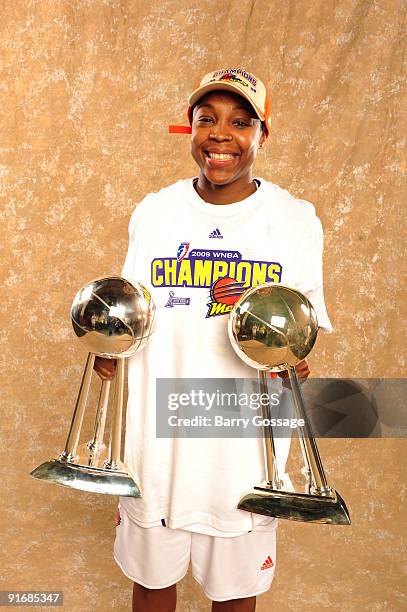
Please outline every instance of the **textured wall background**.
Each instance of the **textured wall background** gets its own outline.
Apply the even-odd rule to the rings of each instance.
[[[400,331],[406,315],[402,291],[402,257],[405,241],[402,224],[405,135],[401,126],[405,68],[405,2],[401,0],[222,0],[166,0],[147,2],[136,0],[2,0],[1,5],[1,117],[0,166],[2,281],[1,320],[2,359],[1,428],[1,589],[64,589],[67,611],[129,609],[130,585],[110,556],[114,537],[115,501],[49,486],[27,479],[28,471],[63,447],[85,357],[70,331],[69,310],[74,292],[92,277],[120,270],[127,244],[127,222],[135,204],[148,192],[195,173],[187,136],[167,135],[167,124],[185,121],[186,97],[201,75],[218,67],[241,65],[261,76],[270,86],[273,111],[273,133],[257,162],[257,173],[314,203],[325,227],[325,296],[336,333],[321,337],[312,357],[313,376],[404,377],[406,368]],[[324,440],[320,446],[327,470],[348,503],[354,524],[348,528],[280,523],[277,576],[270,592],[259,598],[258,609],[279,612],[333,610],[405,610],[405,554],[406,442],[401,440]],[[187,612],[210,609],[199,588],[190,577],[181,584],[179,610]]]

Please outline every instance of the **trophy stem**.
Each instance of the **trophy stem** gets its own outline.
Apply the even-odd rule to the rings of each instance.
[[[86,364],[81,383],[68,436],[65,448],[60,457],[60,461],[73,461],[75,457],[84,415],[89,391],[95,357],[94,353],[88,353]]]
[[[266,457],[266,476],[267,482],[273,489],[277,489],[281,488],[281,482],[279,476],[275,448],[273,431],[272,427],[269,423],[268,425],[263,425],[264,441]],[[267,395],[268,398],[267,372],[259,369],[258,374],[261,396]],[[271,419],[270,404],[269,399],[266,403],[261,402],[262,408],[262,415],[263,419],[270,423]]]
[[[88,444],[88,448],[92,451],[97,451],[104,447],[103,440],[106,418],[111,382],[110,380],[102,380],[95,421],[94,431],[92,439]]]
[[[115,470],[120,460],[122,412],[124,389],[124,376],[125,362],[123,358],[117,358],[115,386],[113,408],[113,416],[111,434],[111,439],[108,459],[105,465],[106,468]]]
[[[324,495],[331,495],[332,491],[327,482],[323,467],[311,426],[305,412],[304,402],[295,367],[289,367],[288,370],[291,387],[292,395],[298,419],[303,419],[304,425],[298,427],[298,435],[305,464],[309,477],[309,482],[311,491]]]

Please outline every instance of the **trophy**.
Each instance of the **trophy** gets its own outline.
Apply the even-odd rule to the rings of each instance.
[[[303,473],[306,481],[304,491],[285,490],[279,474],[272,425],[266,425],[271,419],[270,402],[265,401],[262,411],[266,466],[266,482],[257,485],[240,499],[238,508],[263,515],[300,521],[335,524],[350,524],[349,514],[345,502],[337,492],[328,484],[311,426],[307,417],[303,398],[295,367],[301,361],[309,354],[316,340],[318,328],[316,314],[309,300],[298,291],[281,285],[266,283],[247,290],[235,303],[229,317],[228,330],[230,341],[236,353],[245,363],[258,370],[260,392],[268,397],[267,374],[288,370],[290,388],[297,418],[303,425],[298,424],[298,435],[304,463]]]
[[[91,492],[133,497],[141,497],[140,490],[126,466],[121,460],[121,432],[123,405],[125,359],[143,348],[147,343],[155,327],[155,305],[148,290],[139,283],[131,283],[118,275],[94,280],[81,289],[76,295],[71,308],[71,319],[74,331],[80,342],[89,351],[64,451],[57,458],[42,464],[32,471],[31,477],[68,487]],[[95,355],[117,360],[112,410],[110,441],[108,445],[103,442],[109,401],[111,380],[102,380],[91,441],[79,445],[81,431],[93,370]]]

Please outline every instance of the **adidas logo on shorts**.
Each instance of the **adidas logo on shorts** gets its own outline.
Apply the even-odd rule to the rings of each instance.
[[[270,556],[271,555],[269,555],[262,565],[261,568],[261,570],[266,570],[271,568],[275,565],[274,564]]]

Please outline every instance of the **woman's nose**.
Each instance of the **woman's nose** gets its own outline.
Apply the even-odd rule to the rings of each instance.
[[[231,136],[230,131],[227,126],[223,122],[219,122],[213,126],[209,135],[209,138],[215,140],[223,141],[227,140],[228,141],[232,139],[232,134]]]

